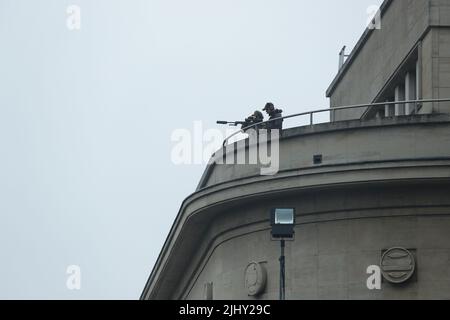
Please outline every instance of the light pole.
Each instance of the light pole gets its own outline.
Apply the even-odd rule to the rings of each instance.
[[[280,242],[281,250],[281,254],[279,259],[280,265],[280,288],[279,299],[281,300],[285,300],[285,259],[284,252],[285,244],[285,240],[281,240]]]
[[[280,241],[280,246],[281,252],[279,260],[280,264],[280,281],[279,300],[285,300],[285,252],[284,254],[286,240],[290,241],[294,241],[295,212],[295,208],[275,208],[271,210],[271,235],[273,241]]]

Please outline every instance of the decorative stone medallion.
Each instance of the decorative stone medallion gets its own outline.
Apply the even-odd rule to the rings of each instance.
[[[411,278],[415,271],[415,260],[413,255],[407,249],[398,247],[394,247],[389,249],[382,255],[380,264],[383,277],[389,282],[395,284],[400,284],[405,282]]]
[[[261,263],[252,262],[245,268],[245,287],[249,296],[256,296],[260,294],[264,291],[266,285],[267,279],[267,273],[264,267]]]

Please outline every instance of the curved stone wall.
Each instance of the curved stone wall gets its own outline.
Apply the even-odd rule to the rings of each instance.
[[[271,242],[268,212],[273,205],[295,207],[298,212],[295,241],[286,243],[286,299],[450,299],[450,201],[448,197],[450,190],[449,184],[433,183],[407,184],[395,183],[387,185],[363,185],[312,192],[297,192],[289,196],[267,199],[262,203],[228,209],[217,219],[203,238],[203,242],[211,244],[204,249],[207,253],[196,267],[194,273],[185,275],[185,287],[178,289],[174,298],[203,299],[205,283],[213,283],[213,299],[277,299],[279,287],[279,242]],[[383,251],[393,247],[405,247],[413,252],[417,266],[415,274],[407,283],[400,285],[383,282],[380,290],[368,290],[366,283],[368,277],[367,268],[372,265],[380,266],[380,261]],[[267,285],[259,297],[249,297],[246,289],[244,272],[248,264],[253,261],[261,263],[267,271]]]
[[[156,299],[203,298],[206,283],[212,283],[214,299],[255,299],[247,295],[244,283],[244,270],[251,261],[261,262],[268,271],[267,285],[260,298],[278,298],[278,245],[270,241],[268,213],[272,206],[296,206],[297,212],[296,241],[287,244],[287,299],[308,298],[449,298],[450,252],[449,186],[450,182],[450,115],[428,115],[423,116],[364,121],[348,121],[285,130],[280,143],[280,172],[273,176],[259,176],[259,167],[247,165],[209,165],[197,191],[184,201],[142,295],[143,299]],[[366,268],[373,264],[379,265],[382,251],[394,246],[407,247],[417,259],[417,271],[408,284],[397,286],[384,282],[381,290],[368,290],[366,286]],[[317,166],[313,162],[313,155],[322,155],[323,162]]]

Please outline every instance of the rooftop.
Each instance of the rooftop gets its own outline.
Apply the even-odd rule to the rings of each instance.
[[[346,73],[361,49],[362,49],[364,45],[375,30],[366,28],[365,32],[362,35],[355,46],[343,65],[340,69],[337,74],[328,88],[326,92],[326,96],[329,97],[332,95],[337,85]],[[385,0],[380,7],[381,15],[388,9],[391,4],[393,0]]]

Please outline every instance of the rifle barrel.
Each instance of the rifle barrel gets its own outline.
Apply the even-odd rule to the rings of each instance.
[[[242,121],[235,121],[231,122],[227,121],[218,121],[215,123],[223,125],[229,124],[231,126],[236,126],[245,124],[248,122]]]

